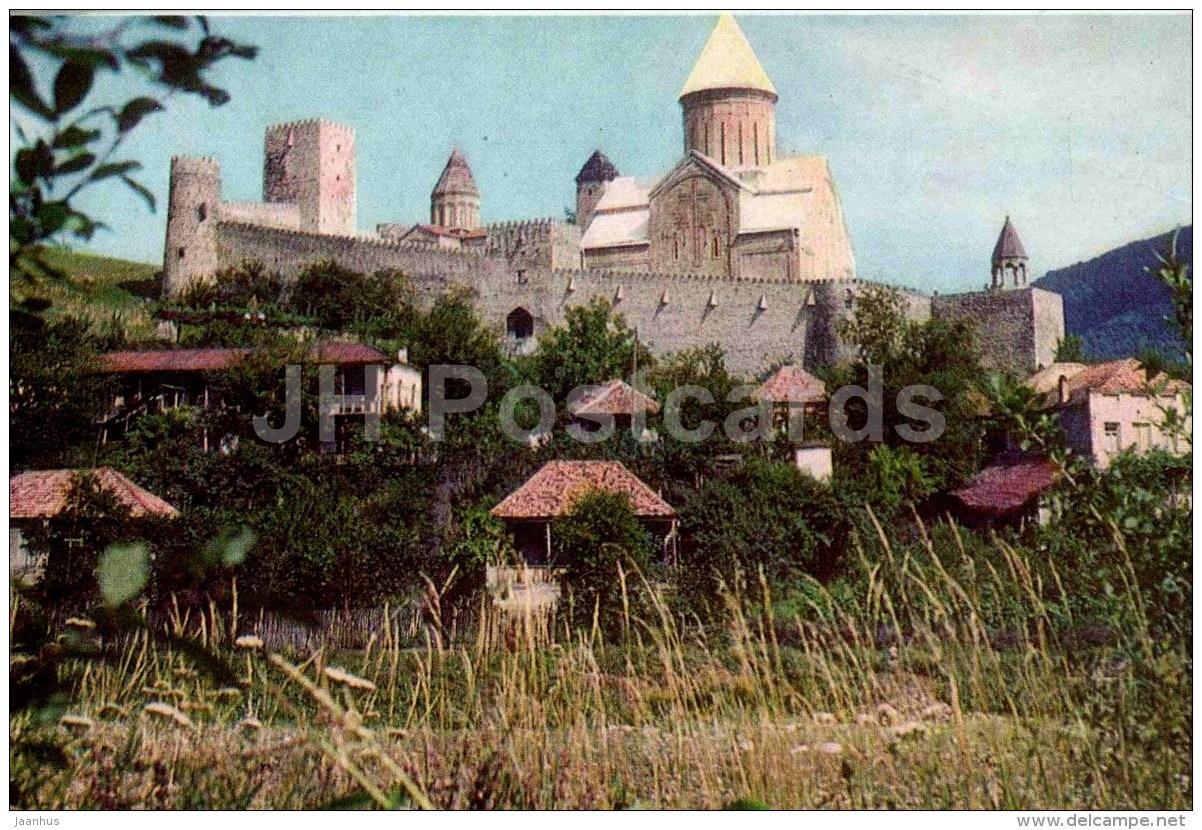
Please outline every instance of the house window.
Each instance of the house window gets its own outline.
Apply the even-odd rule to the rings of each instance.
[[[1104,422],[1104,440],[1103,445],[1106,452],[1111,453],[1117,453],[1121,450],[1120,435],[1120,426],[1118,422]]]
[[[1153,447],[1152,438],[1151,423],[1142,422],[1133,424],[1136,445],[1140,451],[1147,451]]]

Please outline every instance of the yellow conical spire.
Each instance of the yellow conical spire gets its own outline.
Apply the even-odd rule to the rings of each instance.
[[[756,56],[752,48],[732,15],[725,14],[720,17],[698,59],[681,92],[680,97],[703,90],[732,88],[737,89],[753,89],[776,95],[776,90]]]

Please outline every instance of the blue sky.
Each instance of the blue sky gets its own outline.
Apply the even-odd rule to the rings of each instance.
[[[778,141],[781,154],[821,154],[830,159],[855,247],[859,276],[931,290],[980,289],[988,279],[988,257],[1005,214],[1011,214],[1039,274],[1191,220],[1191,36],[1189,15],[837,16],[741,16],[737,18],[778,90]],[[147,166],[142,178],[161,201],[156,214],[118,186],[93,198],[113,229],[90,245],[99,252],[152,262],[161,257],[169,162],[173,154],[213,155],[221,161],[226,200],[260,199],[263,131],[269,123],[319,116],[347,123],[357,130],[359,227],[365,231],[384,221],[424,221],[431,189],[453,145],[463,148],[481,189],[484,221],[561,215],[574,201],[574,174],[595,147],[604,150],[624,174],[648,176],[667,171],[681,156],[680,110],[675,97],[717,18],[704,16],[309,17],[213,17],[215,31],[261,47],[257,61],[226,63],[216,78],[234,97],[220,109],[179,97],[137,130],[128,151]],[[123,78],[108,81],[113,88],[132,89]]]

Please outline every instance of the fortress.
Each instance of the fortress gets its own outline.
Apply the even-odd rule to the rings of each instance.
[[[562,321],[566,309],[603,296],[653,351],[663,353],[719,342],[732,371],[751,374],[783,361],[812,366],[848,356],[835,331],[838,318],[852,313],[856,296],[870,284],[856,278],[853,250],[829,165],[824,157],[778,157],[776,146],[776,90],[732,16],[721,17],[680,93],[684,142],[682,159],[669,172],[648,181],[624,176],[601,151],[594,152],[576,176],[576,221],[545,219],[482,225],[481,196],[464,155],[455,149],[432,193],[429,222],[381,223],[374,233],[361,233],[356,226],[355,135],[348,127],[320,119],[270,126],[265,134],[263,203],[221,202],[221,172],[216,159],[173,158],[163,275],[163,297],[179,297],[194,281],[211,279],[216,270],[254,260],[291,278],[312,261],[331,260],[357,271],[400,270],[426,299],[456,287],[466,287],[482,315],[517,352],[529,348],[539,332]],[[943,296],[901,290],[913,320],[934,316],[970,320],[976,327],[986,366],[1028,374],[1051,363],[1064,326],[1062,297],[1028,285],[1027,255],[1008,217],[992,256],[990,286],[986,291]]]

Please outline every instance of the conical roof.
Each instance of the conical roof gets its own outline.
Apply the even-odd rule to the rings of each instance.
[[[479,191],[475,183],[470,169],[465,158],[457,147],[452,153],[432,193],[433,196],[452,194],[464,194],[478,196]]]
[[[609,182],[616,178],[620,175],[617,169],[609,159],[600,150],[596,150],[589,158],[579,172],[575,180],[577,184]]]
[[[1015,228],[1011,222],[1010,217],[1007,216],[992,255],[992,261],[996,263],[1009,258],[1027,258],[1028,256]]]
[[[776,90],[737,23],[732,15],[724,14],[719,19],[680,93],[681,98],[695,92],[714,89],[748,89],[761,91],[776,96]]]

